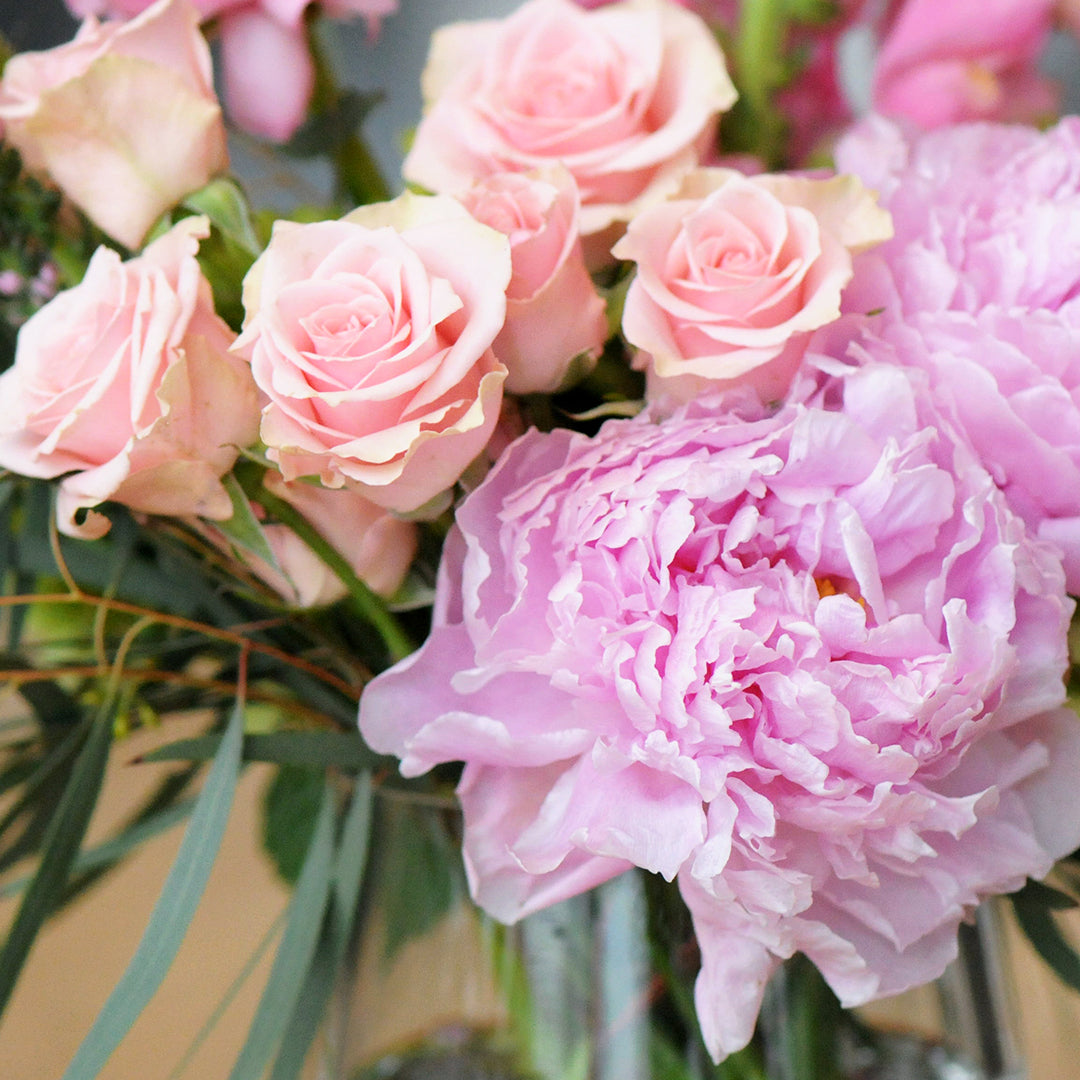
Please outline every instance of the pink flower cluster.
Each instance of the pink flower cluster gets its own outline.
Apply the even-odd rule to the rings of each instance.
[[[1063,549],[1069,590],[1080,592],[1080,314],[1080,121],[1069,117],[1045,133],[1019,126],[963,125],[909,138],[892,123],[876,119],[860,127],[838,148],[838,163],[878,190],[895,223],[896,237],[866,256],[846,304],[852,311],[880,311],[858,346],[873,355],[925,370],[944,410],[963,431],[1016,510],[1035,533],[1053,540]]]
[[[398,754],[408,776],[450,759],[467,761],[459,790],[466,821],[465,856],[474,896],[492,913],[508,922],[637,865],[678,880],[693,915],[703,960],[696,1001],[708,1047],[717,1058],[749,1041],[766,979],[782,957],[805,951],[849,1006],[931,979],[954,954],[956,925],[983,896],[1016,888],[1080,841],[1080,809],[1065,795],[1080,760],[1080,726],[1062,706],[1068,617],[1059,559],[1052,547],[1028,538],[993,483],[902,368],[870,364],[823,377],[814,399],[751,422],[704,398],[666,420],[611,421],[592,439],[562,431],[524,435],[462,506],[444,558],[433,632],[419,652],[370,684],[361,701],[360,730],[375,749]]]

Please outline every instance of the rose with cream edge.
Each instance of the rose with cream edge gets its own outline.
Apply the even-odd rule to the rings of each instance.
[[[582,198],[582,234],[593,234],[632,216],[639,206],[666,193],[711,149],[717,116],[733,104],[736,95],[712,31],[696,16],[664,0],[626,0],[588,13],[567,0],[531,0],[505,19],[458,23],[442,28],[434,36],[422,83],[427,110],[403,168],[407,180],[436,191],[463,191],[473,180],[496,172],[523,171],[561,162],[575,178]]]
[[[227,519],[234,508],[219,478],[231,468],[239,450],[257,437],[258,411],[255,387],[247,366],[229,351],[235,336],[214,311],[213,298],[196,259],[199,239],[210,234],[207,220],[188,217],[148,247],[142,255],[124,263],[112,249],[98,248],[81,283],[55,297],[28,321],[20,332],[14,366],[0,377],[0,466],[26,476],[48,478],[70,474],[60,481],[57,511],[62,532],[94,538],[108,530],[108,519],[92,511],[81,524],[79,514],[109,499],[148,513]]]
[[[704,390],[751,386],[764,401],[782,396],[801,358],[812,331],[840,317],[841,292],[852,276],[852,254],[891,236],[890,218],[855,177],[820,180],[784,175],[746,176],[726,168],[691,172],[675,198],[649,207],[634,219],[612,253],[637,265],[626,299],[622,331],[638,351],[634,365],[648,371],[648,397],[686,402]]]
[[[328,487],[350,486],[384,508],[412,512],[452,486],[473,458],[481,453],[498,420],[506,371],[490,348],[505,318],[505,292],[512,271],[507,237],[475,221],[456,199],[405,194],[392,202],[361,207],[341,220],[306,224],[278,221],[270,243],[244,282],[245,326],[235,348],[249,360],[264,401],[260,436],[287,481],[315,475]]]

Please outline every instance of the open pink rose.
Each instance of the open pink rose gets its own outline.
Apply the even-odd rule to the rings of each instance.
[[[257,435],[258,413],[255,388],[245,364],[228,351],[235,335],[215,314],[211,293],[196,260],[199,238],[209,234],[206,219],[187,218],[147,248],[141,256],[123,263],[112,249],[98,249],[81,284],[58,295],[29,320],[20,332],[14,366],[0,377],[0,466],[22,475],[49,478],[71,473],[60,482],[58,524],[65,533],[93,538],[108,530],[108,519],[91,511],[81,523],[79,513],[109,499],[145,513],[229,518],[233,506],[219,478],[232,467],[239,447],[251,444]]]
[[[369,683],[361,699],[359,724],[370,746],[399,755],[406,776],[461,759],[465,860],[474,897],[498,919],[512,921],[636,866],[677,879],[692,914],[702,957],[696,1009],[708,1048],[717,1059],[749,1042],[767,978],[786,957],[802,950],[848,1006],[932,980],[955,954],[957,924],[987,895],[1016,889],[1080,843],[1080,801],[1072,797],[1080,764],[1080,724],[1063,699],[1071,609],[1056,551],[1026,534],[988,475],[940,417],[918,378],[887,363],[851,368],[825,357],[817,394],[751,423],[704,397],[667,417],[607,422],[593,439],[561,429],[522,436],[461,506],[443,554],[432,633],[419,651]]]
[[[651,206],[630,222],[626,235],[612,248],[615,256],[638,263],[626,300],[622,326],[628,341],[640,350],[635,365],[648,370],[650,397],[684,401],[709,388],[722,389],[738,384],[752,386],[764,401],[782,395],[805,348],[809,332],[839,317],[841,292],[852,276],[852,252],[882,241],[892,233],[889,219],[858,180],[850,176],[819,180],[783,175],[744,176],[731,170],[715,169],[691,173],[674,199]]]
[[[436,32],[424,76],[424,97],[429,106],[404,165],[405,178],[435,191],[462,191],[473,179],[504,171],[525,171],[556,162],[563,164],[576,179],[582,200],[581,231],[590,235],[629,218],[641,203],[671,191],[711,144],[717,115],[733,103],[736,95],[713,35],[699,18],[665,0],[629,0],[589,12],[566,0],[531,0],[506,19],[458,23]]]
[[[129,23],[85,21],[73,42],[48,51],[16,55],[6,65],[0,87],[0,115],[9,141],[18,149],[29,169],[45,173],[104,230],[129,247],[137,247],[160,215],[228,166],[222,114],[213,91],[209,50],[199,31],[196,11],[184,0],[161,0]]]
[[[580,377],[592,366],[608,334],[604,301],[597,292],[586,269],[578,231],[579,201],[573,177],[559,166],[529,174],[500,173],[479,181],[462,196],[462,202],[477,220],[506,234],[510,241],[513,274],[507,292],[507,319],[494,344],[495,355],[509,369],[505,389],[518,394],[555,392],[571,374]]]
[[[405,194],[393,202],[362,207],[341,220],[307,224],[278,221],[270,244],[244,281],[246,323],[236,347],[248,358],[265,401],[260,435],[287,480],[316,475],[328,487],[352,486],[383,507],[410,512],[451,486],[485,445],[497,422],[506,370],[490,349],[503,324],[511,265],[507,237],[475,221],[455,199]]]
[[[894,0],[890,9],[873,76],[873,105],[883,115],[912,120],[925,128],[971,120],[1034,120],[1053,113],[1058,95],[1050,82],[1039,73],[1038,60],[1052,28],[1055,0],[983,0],[976,8],[964,0]]]
[[[222,50],[226,102],[231,119],[250,132],[279,142],[288,139],[304,119],[314,86],[314,70],[305,35],[304,13],[314,0],[192,0],[205,21],[217,17]],[[325,0],[319,5],[326,14],[340,19],[363,15],[374,30],[380,17],[396,10],[398,0]],[[131,18],[149,7],[153,0],[65,0],[70,10],[80,16],[107,14],[114,17]]]

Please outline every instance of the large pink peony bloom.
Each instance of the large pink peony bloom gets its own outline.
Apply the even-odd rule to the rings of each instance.
[[[956,925],[984,895],[1015,889],[1080,842],[1080,806],[1070,795],[1080,763],[1080,724],[1062,705],[1068,616],[1059,559],[1048,545],[1028,539],[990,479],[952,437],[902,368],[871,364],[826,378],[814,399],[753,422],[711,411],[707,398],[664,421],[612,421],[593,440],[562,430],[520,438],[463,506],[442,567],[434,631],[422,650],[370,683],[362,700],[359,726],[373,747],[400,755],[407,775],[455,758],[467,762],[461,783],[468,874],[478,902],[507,921],[604,881],[633,864],[680,880],[702,947],[697,1007],[709,1049],[718,1058],[748,1042],[769,972],[797,949],[811,956],[847,1006],[932,979],[954,954]]]
[[[288,139],[304,119],[314,85],[314,71],[305,36],[304,12],[313,0],[191,0],[204,19],[218,18],[222,47],[226,100],[231,118],[246,130],[279,142]],[[398,0],[322,0],[320,8],[334,18],[366,17],[373,31],[381,16],[395,12]],[[106,15],[119,18],[131,18],[150,6],[153,0],[64,0],[71,11],[78,16]]]
[[[838,147],[839,164],[877,190],[894,219],[895,237],[863,258],[844,304],[852,310],[880,312],[865,348],[927,371],[943,407],[964,431],[1029,528],[1058,543],[1064,552],[1069,590],[1080,593],[1080,120],[1070,117],[1044,133],[1020,126],[964,125],[908,139],[897,126],[877,118],[861,126]]]

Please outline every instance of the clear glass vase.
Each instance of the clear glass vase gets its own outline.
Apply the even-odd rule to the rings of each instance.
[[[974,926],[963,928],[959,959],[936,986],[941,1002],[937,1034],[903,1029],[903,1008],[884,1023],[842,1010],[812,965],[800,956],[782,967],[768,989],[754,1042],[718,1067],[710,1061],[699,1036],[692,1001],[699,959],[688,914],[674,886],[642,873],[628,872],[591,891],[531,916],[512,928],[497,926],[469,903],[459,869],[459,824],[454,811],[390,800],[381,808],[373,871],[365,895],[354,963],[342,984],[325,1037],[318,1080],[1024,1080],[997,912],[992,906],[980,911]]]

